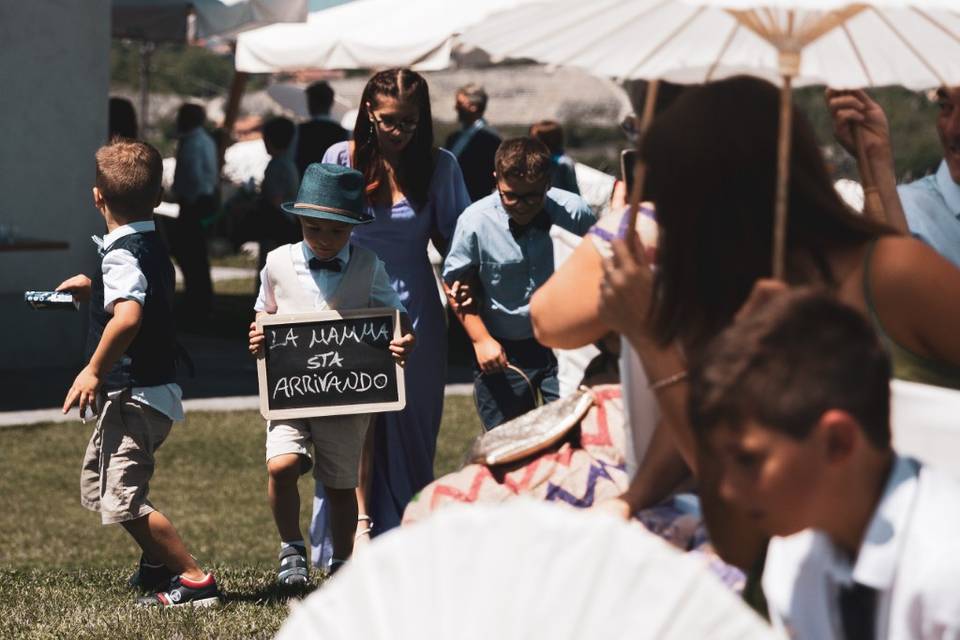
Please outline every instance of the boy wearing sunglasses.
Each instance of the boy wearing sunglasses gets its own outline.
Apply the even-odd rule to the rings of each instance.
[[[457,314],[473,344],[476,358],[474,373],[475,401],[484,428],[489,430],[531,409],[531,392],[537,390],[545,403],[559,397],[556,359],[552,351],[534,340],[528,305],[533,292],[551,276],[554,270],[553,246],[549,231],[554,224],[582,237],[595,222],[595,216],[587,203],[576,194],[550,187],[551,155],[543,144],[529,137],[504,140],[495,156],[496,191],[467,208],[459,218],[443,268],[443,279],[452,292],[462,291],[463,284],[470,284],[479,295],[475,306],[456,304]]]

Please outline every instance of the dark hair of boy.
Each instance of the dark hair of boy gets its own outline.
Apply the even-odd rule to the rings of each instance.
[[[100,148],[95,155],[96,165],[95,185],[100,192],[111,212],[132,220],[149,218],[158,202],[161,191],[163,169],[161,156],[153,146],[142,142],[123,139],[119,139]]]
[[[197,127],[203,126],[206,121],[206,113],[205,109],[202,105],[194,103],[183,103],[178,110],[176,120],[176,127],[178,132],[184,133],[192,130]]]
[[[308,86],[305,91],[307,102],[308,110],[311,115],[324,115],[329,114],[333,104],[334,98],[334,91],[330,85],[325,81],[321,80],[313,83]]]
[[[861,313],[837,300],[822,289],[800,288],[778,295],[747,316],[739,319],[714,339],[691,369],[689,407],[691,425],[701,438],[717,426],[736,429],[750,420],[799,440],[805,439],[824,413],[832,409],[844,410],[859,423],[867,440],[878,450],[888,450],[891,444],[889,415],[891,366],[889,358],[868,321]]]
[[[296,128],[294,124],[290,119],[283,117],[276,117],[267,121],[262,128],[262,132],[265,142],[269,143],[273,149],[280,151],[288,149],[292,143],[295,133]]]
[[[533,124],[530,128],[529,133],[530,137],[540,141],[546,146],[552,155],[559,155],[563,153],[564,149],[564,135],[562,127],[558,122],[551,120],[543,120]]]
[[[526,182],[536,182],[550,175],[551,167],[551,158],[549,150],[542,142],[530,137],[521,137],[505,140],[499,147],[495,156],[495,170],[498,178],[520,179]]]

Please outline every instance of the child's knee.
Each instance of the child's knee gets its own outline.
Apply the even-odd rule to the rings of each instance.
[[[296,484],[302,472],[303,462],[299,454],[286,454],[270,458],[267,462],[268,473],[271,479],[275,482],[283,484]]]

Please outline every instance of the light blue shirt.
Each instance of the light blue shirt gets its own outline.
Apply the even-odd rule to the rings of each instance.
[[[216,145],[212,137],[201,127],[197,127],[181,136],[176,153],[176,163],[172,188],[178,199],[191,203],[201,196],[215,194],[218,184],[219,174]]]
[[[297,245],[301,251],[293,251],[293,264],[299,282],[305,291],[326,300],[335,292],[342,279],[351,255],[349,242],[341,249],[335,257],[341,263],[341,271],[323,270],[311,270],[308,265],[309,260],[314,257],[318,258],[305,242],[301,241]],[[397,292],[391,286],[383,262],[377,259],[371,287],[371,302],[374,307],[391,307],[406,312]],[[261,286],[254,308],[256,312],[277,313],[277,304],[266,266],[261,270]]]
[[[443,268],[443,278],[448,283],[467,278],[473,273],[477,275],[482,289],[478,294],[480,301],[480,316],[493,337],[511,340],[527,339],[533,336],[529,307],[530,297],[554,272],[553,243],[548,231],[534,227],[515,238],[509,227],[509,217],[502,205],[499,194],[495,192],[470,205],[459,218]],[[552,187],[547,193],[544,208],[552,223],[580,236],[584,235],[596,221],[590,206],[578,195]]]
[[[942,161],[936,173],[898,188],[908,225],[912,234],[926,243],[960,269],[960,185],[952,180],[946,161]]]

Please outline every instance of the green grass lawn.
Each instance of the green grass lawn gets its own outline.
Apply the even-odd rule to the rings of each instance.
[[[78,501],[80,463],[92,426],[75,423],[36,425],[0,430],[0,624],[0,638],[199,638],[272,637],[286,616],[287,604],[273,586],[278,540],[266,500],[263,419],[255,412],[191,413],[157,453],[157,472],[150,488],[154,504],[173,520],[194,556],[215,573],[226,596],[225,607],[206,610],[139,610],[132,606],[134,594],[124,587],[138,556],[138,549],[119,526],[101,527],[98,516],[82,508]],[[470,397],[447,397],[435,468],[438,475],[460,467],[468,445],[481,429]],[[308,474],[301,482],[303,522],[306,526],[311,505],[312,481]]]

